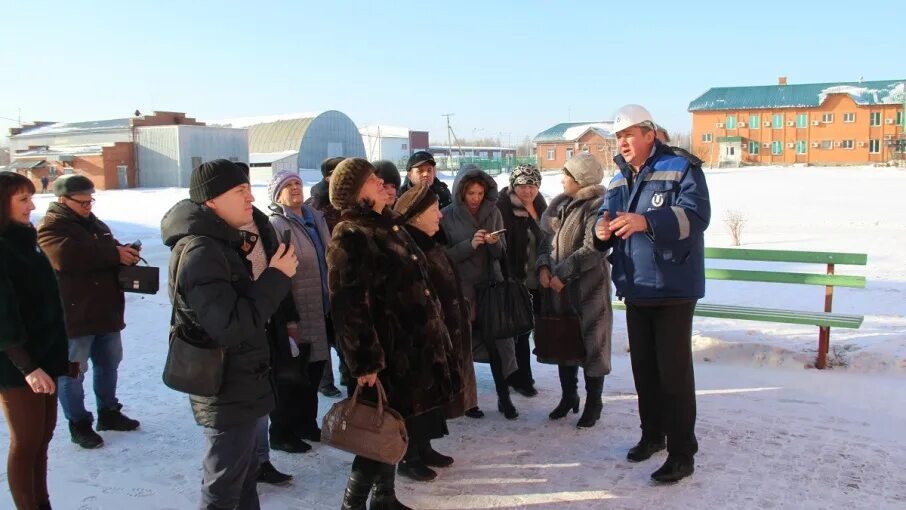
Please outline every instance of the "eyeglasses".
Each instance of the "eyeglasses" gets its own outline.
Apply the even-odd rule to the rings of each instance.
[[[69,196],[64,197],[78,204],[83,207],[88,207],[92,205],[96,201],[93,197],[88,200],[79,200],[75,199],[70,196]]]

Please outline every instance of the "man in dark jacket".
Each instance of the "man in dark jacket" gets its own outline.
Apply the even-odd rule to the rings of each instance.
[[[190,199],[177,203],[161,220],[162,241],[172,249],[169,267],[170,295],[174,302],[174,330],[191,341],[201,347],[224,349],[225,357],[220,391],[214,396],[189,395],[196,422],[204,428],[205,441],[201,509],[259,508],[256,483],[259,465],[256,451],[259,420],[275,408],[267,325],[287,294],[297,263],[293,249],[280,246],[270,261],[251,255],[260,237],[239,229],[253,222],[253,198],[247,178],[238,166],[227,160],[215,160],[201,165],[191,174]]]
[[[694,431],[696,408],[691,346],[692,320],[696,303],[704,294],[704,231],[710,222],[710,201],[704,174],[697,160],[691,160],[656,140],[656,126],[647,110],[637,105],[626,105],[617,112],[613,127],[620,153],[614,159],[620,170],[610,182],[595,227],[595,246],[604,252],[611,248],[612,277],[619,297],[625,300],[627,325],[633,374],[637,392],[642,435],[638,444],[629,450],[627,459],[634,462],[644,461],[666,446],[668,453],[667,462],[650,476],[657,481],[674,482],[692,474],[698,446]]]
[[[452,195],[447,185],[436,177],[436,162],[432,154],[426,151],[416,151],[408,160],[406,169],[407,175],[402,187],[398,190],[400,196],[416,184],[421,183],[428,185],[433,192],[438,195],[439,201],[439,206],[442,210],[452,203]]]
[[[331,176],[336,167],[345,158],[341,157],[333,157],[323,161],[321,165],[322,180],[313,186],[310,191],[311,195],[303,204],[321,212],[328,226],[328,231],[332,233],[334,227],[340,220],[340,212],[329,201],[329,184]],[[341,391],[336,387],[334,377],[332,365],[332,357],[328,355],[319,386],[319,392],[328,397],[335,398],[342,395]],[[342,356],[333,338],[333,329],[331,324],[328,328],[328,342],[337,352],[340,363],[341,385],[347,385],[348,372]]]
[[[122,407],[116,396],[118,369],[123,353],[121,332],[124,328],[124,295],[117,282],[120,265],[132,265],[139,261],[138,249],[123,245],[114,238],[109,228],[92,213],[94,186],[91,180],[81,174],[58,178],[54,183],[54,192],[59,201],[50,204],[47,213],[38,228],[38,243],[48,257],[57,273],[66,318],[70,361],[79,364],[80,372],[78,378],[63,376],[59,379],[60,402],[69,426],[72,441],[85,449],[103,446],[103,439],[92,429],[93,415],[85,409],[83,383],[90,358],[94,374],[94,391],[98,407],[98,430],[132,431],[139,427],[139,422],[120,413]]]

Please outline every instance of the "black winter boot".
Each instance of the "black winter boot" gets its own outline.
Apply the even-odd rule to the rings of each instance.
[[[374,489],[369,507],[369,510],[412,510],[411,508],[398,501],[395,494],[395,470],[393,465],[382,465],[378,476],[374,484]]]
[[[562,395],[560,401],[553,411],[548,415],[551,420],[563,419],[571,409],[573,413],[578,413],[580,400],[577,391],[577,384],[578,366],[559,366],[558,371],[560,382]]]
[[[258,471],[257,480],[258,483],[265,483],[275,485],[281,485],[286,484],[292,480],[294,476],[278,471],[269,460],[268,461],[261,464]]]
[[[358,456],[354,461],[344,494],[341,510],[365,510],[368,496],[371,491],[376,479],[378,475],[376,462],[365,459],[362,463]]]
[[[429,442],[428,444],[420,448],[419,449],[419,456],[427,466],[439,467],[443,468],[451,465],[455,462],[452,457],[442,454],[433,449]]]
[[[69,428],[71,436],[71,441],[83,448],[88,449],[94,449],[103,446],[103,438],[92,429],[92,421],[90,417],[79,422],[69,421]]]
[[[122,404],[118,404],[114,407],[109,409],[99,409],[98,413],[97,430],[102,431],[108,430],[119,431],[132,431],[137,429],[140,425],[139,421],[132,419],[120,412],[122,408]]]
[[[691,457],[675,455],[668,455],[667,459],[663,465],[650,476],[653,480],[664,483],[673,483],[693,474],[694,470],[694,459]]]
[[[577,428],[592,428],[600,417],[603,405],[602,402],[602,394],[604,377],[593,377],[585,376],[585,381],[587,396],[584,410],[582,415],[577,423]]]
[[[493,349],[489,349],[491,369],[496,391],[498,398],[498,410],[509,420],[515,420],[519,414],[512,402],[510,396],[509,386],[502,372],[501,360],[498,353]]]

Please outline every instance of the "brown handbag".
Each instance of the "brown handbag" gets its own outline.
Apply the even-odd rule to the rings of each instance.
[[[404,420],[399,413],[387,406],[386,392],[378,379],[375,385],[378,397],[376,405],[358,399],[362,385],[357,385],[352,397],[343,400],[334,404],[323,418],[321,438],[322,442],[339,449],[373,460],[388,464],[394,465],[401,461],[407,450],[408,436]]]
[[[581,330],[580,318],[570,303],[568,289],[564,289],[560,294],[560,310],[555,310],[553,291],[549,289],[541,289],[539,296],[540,303],[534,319],[534,335],[535,353],[539,362],[550,364],[582,363],[586,357],[586,352]]]

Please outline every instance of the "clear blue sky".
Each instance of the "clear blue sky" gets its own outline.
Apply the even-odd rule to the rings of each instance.
[[[33,120],[76,121],[130,116],[134,110],[181,110],[201,120],[337,109],[349,115],[359,126],[379,123],[431,130],[433,139],[446,139],[443,113],[455,113],[453,124],[459,137],[498,136],[515,142],[560,122],[603,120],[624,103],[641,103],[670,131],[690,131],[689,102],[710,87],[771,84],[784,74],[793,83],[906,78],[902,55],[906,17],[904,2],[876,1],[855,10],[854,5],[770,0],[746,4],[727,2],[590,2],[581,6],[548,2],[370,2],[180,1],[92,2],[15,0],[4,5],[0,44],[0,116]],[[0,119],[3,134],[16,122]]]

